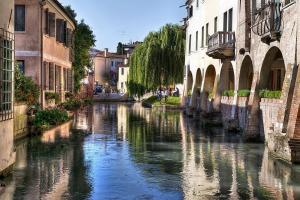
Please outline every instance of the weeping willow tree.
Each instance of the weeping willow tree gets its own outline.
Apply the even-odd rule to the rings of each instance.
[[[134,50],[129,63],[130,67],[128,81],[128,90],[130,95],[142,96],[144,94],[148,91],[154,90],[161,86],[168,86],[177,83],[182,83],[183,79],[185,42],[185,33],[181,26],[177,25],[167,24],[157,32],[150,32],[142,44],[141,44]]]

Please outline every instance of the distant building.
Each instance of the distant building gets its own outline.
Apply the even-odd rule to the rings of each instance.
[[[132,54],[134,49],[140,44],[142,44],[142,42],[137,41],[135,42],[131,42],[126,44],[122,44],[122,54],[125,55],[129,55],[127,54],[131,55]]]
[[[13,164],[15,160],[16,153],[15,155],[13,140],[14,140],[13,128],[13,101],[14,97],[13,84],[14,58],[14,28],[13,24],[14,20],[14,0],[1,0],[0,3],[0,72],[1,76],[0,83],[1,86],[0,91],[0,145],[1,149],[0,154],[0,176],[4,173],[8,171],[8,169],[12,169]]]
[[[93,65],[94,72],[94,76],[95,84],[102,85],[102,86],[107,85],[111,86],[111,87],[116,89],[117,87],[118,75],[118,66],[124,64],[124,59],[127,57],[124,55],[119,55],[115,53],[109,52],[107,48],[103,51],[99,51],[99,50],[92,49],[90,53]]]
[[[16,57],[17,63],[21,71],[23,71],[26,76],[32,77],[35,82],[41,87],[41,99],[40,101],[43,107],[48,107],[47,102],[45,99],[45,92],[54,92],[59,94],[61,98],[61,101],[64,101],[65,92],[72,91],[73,78],[71,68],[74,55],[73,50],[75,24],[74,20],[57,0],[15,0],[15,19]]]
[[[127,83],[129,72],[128,58],[126,58],[124,64],[122,64],[118,66],[119,68],[118,83],[117,88],[120,93],[125,93],[123,94],[127,93]]]

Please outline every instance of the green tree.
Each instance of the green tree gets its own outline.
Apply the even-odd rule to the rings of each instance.
[[[185,33],[181,26],[177,25],[167,24],[158,31],[156,32],[150,32],[142,44],[139,45],[134,51],[130,60],[130,68],[128,82],[129,95],[134,95],[141,96],[147,91],[153,90],[163,85],[167,86],[171,84],[182,83],[183,79],[184,62],[185,40]]]
[[[119,41],[117,48],[117,54],[122,55],[123,53],[123,44],[120,42]]]
[[[76,22],[75,39],[74,43],[75,43],[74,51],[75,57],[73,64],[74,80],[74,91],[77,92],[80,90],[80,82],[85,76],[85,67],[91,67],[91,63],[89,53],[90,48],[94,46],[96,41],[92,29],[82,20],[78,23],[75,19],[77,15],[75,11],[69,6],[64,7],[69,14]]]

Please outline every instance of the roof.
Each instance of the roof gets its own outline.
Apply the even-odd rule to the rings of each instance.
[[[77,23],[75,19],[71,16],[69,12],[67,12],[64,6],[57,0],[52,0],[64,13],[74,24],[76,26]],[[42,0],[44,1],[46,0]]]
[[[107,54],[107,58],[116,58],[125,59],[126,57],[126,55],[120,55],[116,53],[114,53],[108,52]],[[105,51],[98,51],[95,56],[98,57],[105,57]]]

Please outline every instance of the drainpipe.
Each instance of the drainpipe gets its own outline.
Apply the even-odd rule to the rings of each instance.
[[[41,43],[40,52],[40,57],[41,61],[40,59],[41,64],[40,69],[40,97],[41,105],[42,109],[44,106],[44,102],[43,99],[44,101],[43,86],[43,8],[45,4],[46,6],[46,2],[45,0],[41,0],[40,3],[41,8],[40,17],[40,40],[41,38],[40,45]]]

